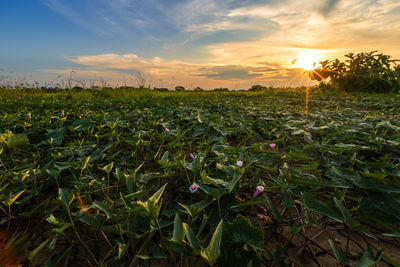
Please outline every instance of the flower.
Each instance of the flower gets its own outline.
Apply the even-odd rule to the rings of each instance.
[[[253,195],[253,198],[257,198],[258,195],[264,191],[264,187],[262,186],[258,186],[256,187],[256,191]]]
[[[194,161],[195,157],[192,153],[191,153],[189,154],[190,158],[192,158]]]
[[[189,187],[189,189],[191,193],[195,193],[198,189],[198,185],[194,183]]]
[[[223,117],[222,115],[220,118],[222,122],[224,118]]]
[[[63,109],[60,111],[62,118],[65,114],[65,113]]]
[[[238,167],[242,167],[243,166],[243,162],[239,160],[239,161],[236,162],[236,164]]]
[[[275,143],[272,143],[269,145],[271,149],[274,149],[276,145]]]
[[[31,118],[31,113],[28,113],[27,116],[30,121]]]
[[[166,133],[170,131],[168,128],[165,128],[164,132]]]

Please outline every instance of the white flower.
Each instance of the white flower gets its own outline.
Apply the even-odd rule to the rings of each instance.
[[[190,192],[193,193],[197,191],[198,189],[198,185],[194,183],[189,187]]]

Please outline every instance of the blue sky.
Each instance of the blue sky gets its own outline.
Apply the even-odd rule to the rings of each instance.
[[[172,87],[179,84],[190,88],[200,86],[205,88],[228,87],[234,89],[247,88],[253,84],[295,86],[307,83],[301,69],[291,63],[293,59],[305,56],[322,59],[342,58],[345,53],[378,50],[400,59],[400,0],[271,0],[267,1],[247,0],[27,0],[2,0],[0,4],[0,27],[2,35],[0,46],[0,84],[18,81],[57,83],[72,75],[75,81],[94,83],[105,81],[113,85],[134,84],[138,82],[138,72],[149,85],[160,87]]]

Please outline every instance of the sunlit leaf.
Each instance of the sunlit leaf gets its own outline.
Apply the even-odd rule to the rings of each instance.
[[[211,265],[213,265],[217,260],[220,254],[220,246],[222,237],[223,227],[223,221],[221,220],[218,225],[213,234],[209,244],[207,247],[200,252],[201,256]]]

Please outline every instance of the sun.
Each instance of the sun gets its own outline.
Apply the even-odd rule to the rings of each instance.
[[[299,57],[292,60],[292,64],[295,64],[296,67],[304,69],[306,71],[314,70],[315,69],[319,67],[320,67],[320,57],[316,55],[302,55],[304,56],[299,56]]]

